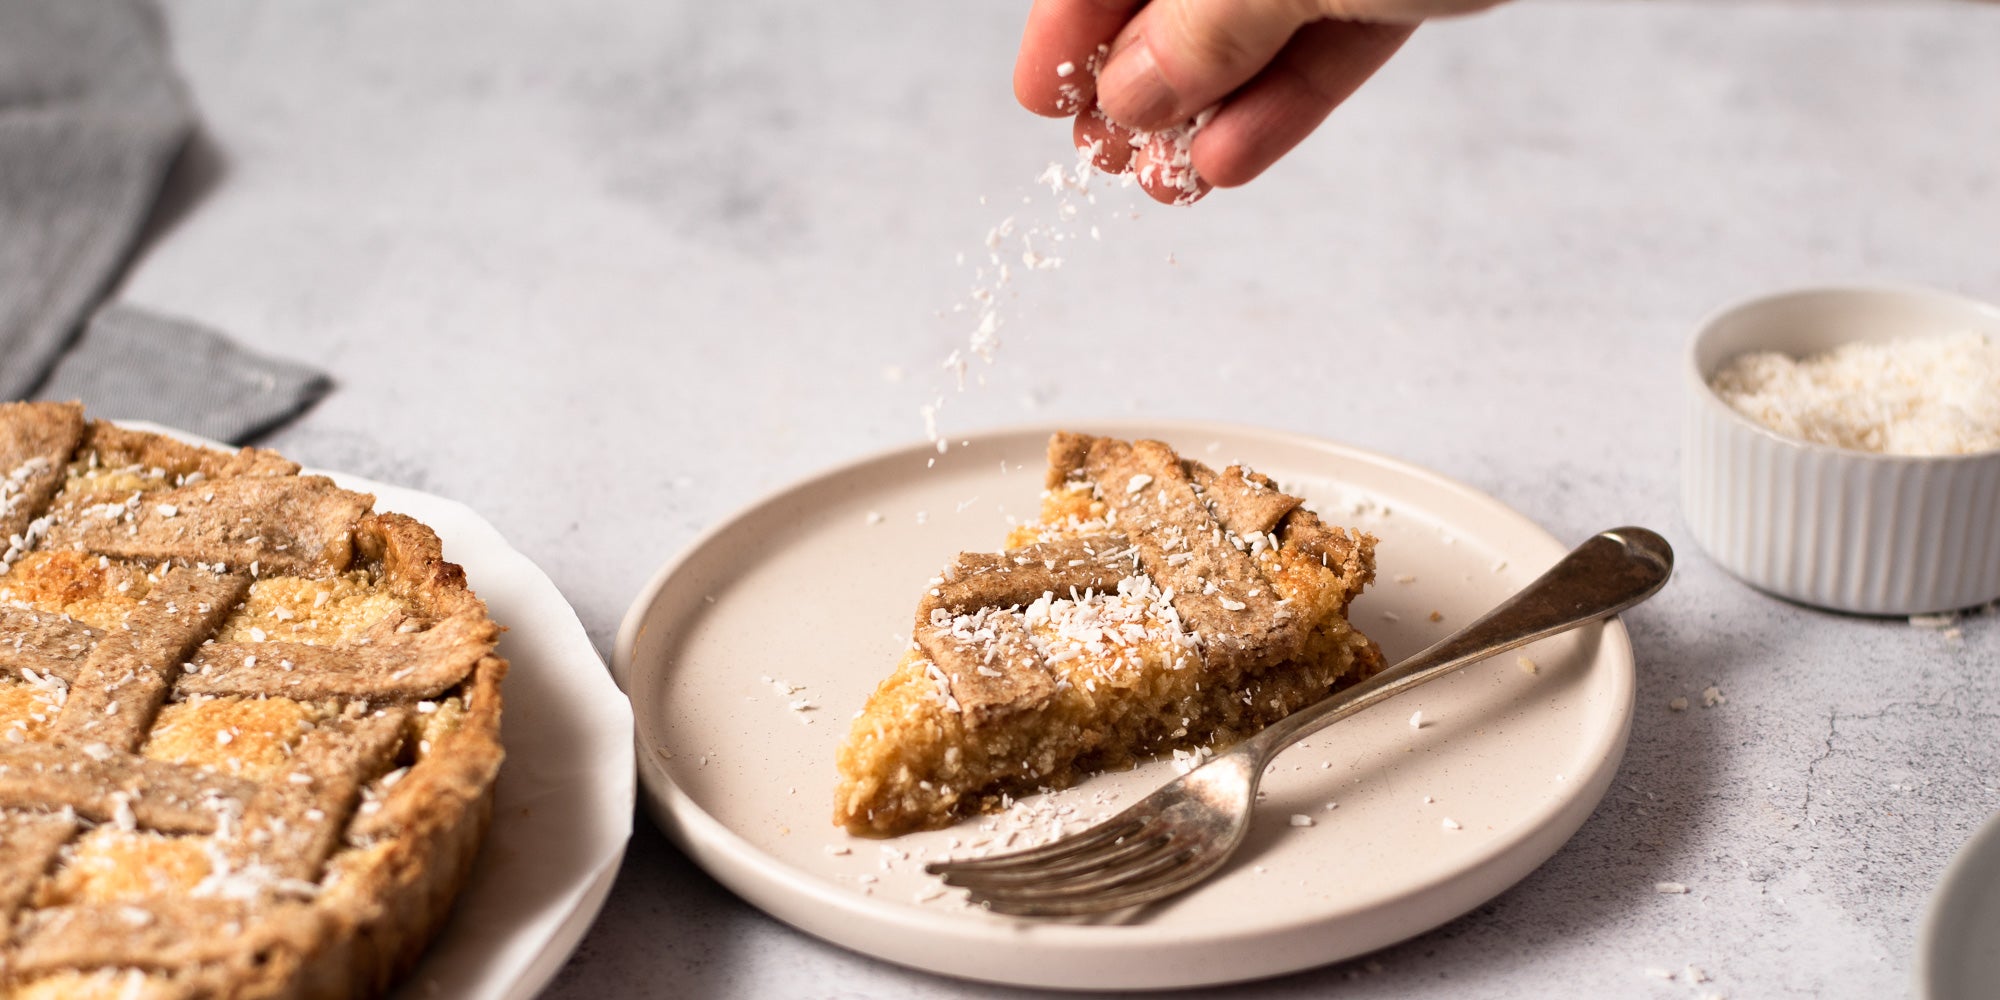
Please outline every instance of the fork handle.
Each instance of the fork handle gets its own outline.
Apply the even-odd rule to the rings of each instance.
[[[1674,552],[1663,537],[1643,527],[1623,527],[1601,532],[1578,546],[1547,572],[1483,617],[1387,670],[1283,718],[1228,752],[1253,756],[1258,761],[1252,780],[1262,773],[1264,764],[1287,746],[1346,717],[1483,658],[1621,612],[1655,594],[1671,576]]]

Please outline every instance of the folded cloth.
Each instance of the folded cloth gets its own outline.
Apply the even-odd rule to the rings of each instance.
[[[158,13],[144,0],[0,0],[0,400],[25,398],[43,382],[115,280],[140,233],[170,167],[195,125],[191,102],[171,66]],[[106,312],[42,397],[80,398],[97,413],[151,419],[233,441],[266,429],[310,405],[326,390],[326,381],[295,367],[241,351],[211,332],[127,310]],[[138,395],[139,388],[162,381],[165,386]],[[290,410],[273,406],[288,397]]]
[[[306,366],[253,353],[196,324],[115,304],[96,312],[82,337],[61,359],[37,395],[44,400],[81,400],[95,416],[113,419],[144,419],[221,441],[242,442],[264,433],[312,405],[332,387],[327,376]]]

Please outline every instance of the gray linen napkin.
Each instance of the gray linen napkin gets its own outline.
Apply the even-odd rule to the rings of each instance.
[[[140,234],[163,181],[195,123],[187,95],[170,65],[159,16],[144,0],[0,0],[0,399],[24,399],[47,379],[42,398],[78,398],[99,415],[143,418],[237,442],[301,412],[328,389],[325,378],[242,351],[208,330],[126,309],[105,312],[79,343],[77,330],[111,287]]]
[[[149,420],[221,441],[242,442],[268,431],[319,399],[332,386],[327,376],[302,365],[253,353],[198,325],[114,304],[96,312],[83,336],[61,359],[37,395],[43,400],[84,400],[94,417]]]

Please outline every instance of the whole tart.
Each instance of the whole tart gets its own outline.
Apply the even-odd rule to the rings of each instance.
[[[354,997],[380,994],[413,966],[467,875],[490,818],[493,787],[501,762],[499,631],[429,528],[400,514],[372,512],[373,497],[341,489],[269,451],[219,452],[86,419],[76,404],[0,404],[0,758],[0,998]]]
[[[879,837],[948,825],[967,815],[1002,808],[1014,796],[1071,784],[1088,774],[1172,752],[1182,756],[1223,748],[1385,665],[1378,647],[1346,620],[1347,608],[1374,576],[1373,536],[1327,525],[1268,478],[1236,465],[1217,471],[1178,455],[1167,444],[1059,433],[1052,438],[1040,522],[1015,529],[1002,553],[963,553],[932,583],[919,603],[911,647],[862,708],[839,752],[834,821],[854,833]]]

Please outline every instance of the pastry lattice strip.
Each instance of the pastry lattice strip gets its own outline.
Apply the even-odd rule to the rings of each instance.
[[[406,702],[432,698],[459,685],[488,651],[491,626],[476,609],[466,608],[420,631],[396,632],[396,626],[372,629],[363,641],[322,645],[272,640],[260,643],[209,642],[196,646],[171,684],[174,695],[241,696],[279,696],[302,700],[365,698]],[[67,686],[75,683],[101,633],[63,615],[0,606],[0,628],[36,636],[31,640],[0,644],[0,674],[55,679]]]
[[[1206,665],[1232,672],[1257,670],[1297,656],[1303,645],[1305,632],[1242,541],[1279,532],[1327,562],[1351,556],[1351,541],[1298,510],[1301,500],[1280,491],[1267,479],[1234,466],[1220,473],[1183,460],[1164,444],[1060,434],[1051,441],[1049,485],[1053,490],[1077,479],[1089,481],[1108,508],[1116,531],[1033,544],[996,554],[968,553],[959,557],[919,607],[916,637],[926,656],[936,664],[961,712],[973,725],[1044,701],[1055,689],[1055,675],[1018,622],[1004,615],[981,620],[982,633],[970,638],[938,625],[944,618],[977,613],[980,609],[1020,607],[1049,594],[1059,597],[1115,591],[1123,578],[1143,572],[1166,594],[1183,627],[1194,635]]]

